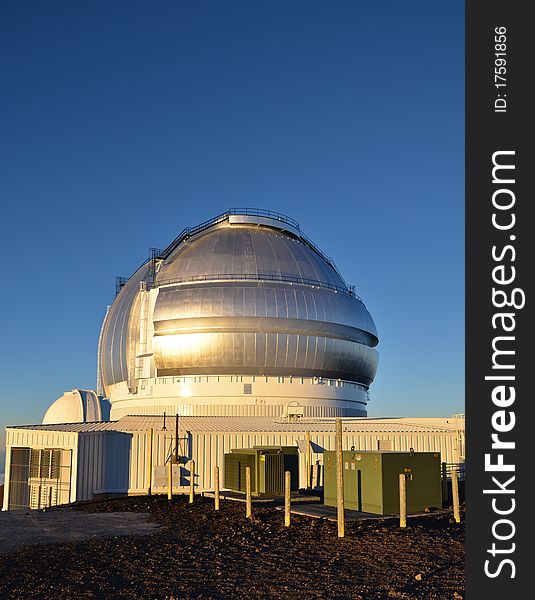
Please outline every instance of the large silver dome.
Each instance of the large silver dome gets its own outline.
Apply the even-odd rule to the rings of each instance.
[[[105,391],[109,395],[110,387],[125,381],[131,391],[137,389],[138,381],[148,375],[154,378],[197,375],[237,375],[330,378],[354,382],[367,389],[373,380],[377,366],[377,332],[370,314],[360,299],[348,288],[334,264],[302,234],[297,223],[284,216],[264,211],[231,211],[195,228],[186,230],[165,250],[143,265],[127,282],[119,293],[104,322],[99,347],[100,377]]]

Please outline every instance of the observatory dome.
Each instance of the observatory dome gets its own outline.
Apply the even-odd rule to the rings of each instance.
[[[94,391],[75,389],[70,392],[66,392],[60,397],[52,403],[46,412],[43,419],[43,424],[76,423],[97,422],[109,420],[110,408],[108,400],[98,396]]]
[[[123,286],[105,318],[99,343],[99,371],[102,388],[113,404],[120,399],[139,400],[137,405],[129,401],[129,411],[141,410],[147,388],[172,382],[183,387],[175,389],[176,410],[182,411],[179,399],[196,395],[183,389],[188,377],[194,383],[201,383],[200,378],[207,375],[206,383],[216,383],[211,378],[243,378],[275,378],[282,383],[285,378],[331,379],[353,383],[360,392],[360,415],[377,367],[377,333],[372,317],[359,297],[347,286],[332,260],[326,256],[303,234],[295,221],[278,213],[246,209],[230,211],[196,227],[184,230],[164,251],[155,251]],[[257,396],[244,414],[264,414]],[[232,398],[220,387],[220,403],[233,403]],[[216,393],[210,395],[214,407],[217,403]],[[200,413],[190,404],[188,412]],[[165,397],[170,398],[174,393],[167,389]],[[218,414],[212,406],[208,414]]]

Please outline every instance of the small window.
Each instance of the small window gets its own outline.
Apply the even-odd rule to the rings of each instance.
[[[250,395],[252,394],[252,385],[251,383],[247,383],[245,384],[244,385],[244,392],[242,393]]]

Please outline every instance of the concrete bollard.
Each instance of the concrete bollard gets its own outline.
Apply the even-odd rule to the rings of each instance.
[[[194,501],[195,489],[195,461],[191,459],[190,464],[190,483],[189,502],[191,505]]]
[[[458,477],[458,473],[457,469],[452,469],[452,485],[453,507],[454,519],[456,523],[460,523],[460,511],[459,494]]]
[[[400,528],[406,528],[406,513],[407,509],[406,500],[406,474],[399,474],[399,484],[400,518]]]
[[[285,471],[285,511],[284,526],[289,527],[290,526],[291,510],[291,475],[290,471]]]
[[[251,471],[249,466],[246,466],[245,470],[246,478],[246,518],[252,518],[252,508],[251,485]]]
[[[342,434],[342,422],[341,418],[336,418],[336,459],[337,487],[337,513],[338,535],[339,538],[343,538],[345,534],[344,505],[344,493],[343,470]]]
[[[167,464],[167,472],[168,494],[168,500],[171,501],[172,499],[172,462],[170,457]]]
[[[215,501],[214,508],[217,512],[220,508],[220,497],[219,474],[219,467],[215,465],[214,470],[214,491]]]

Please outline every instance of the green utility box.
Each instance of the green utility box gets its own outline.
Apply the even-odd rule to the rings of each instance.
[[[399,514],[399,474],[406,474],[407,512],[420,512],[427,508],[438,508],[442,507],[441,472],[440,454],[431,452],[353,451],[343,451],[344,508],[376,514]],[[337,478],[336,455],[335,451],[325,451],[324,456],[324,505],[336,506],[336,482]]]
[[[291,490],[296,492],[299,488],[298,452],[298,447],[284,446],[267,447],[254,447],[250,449],[235,449],[224,455],[224,487],[234,491],[245,492],[245,469],[248,465],[251,470],[251,495],[256,496],[274,496],[284,494],[284,471],[291,471]]]

